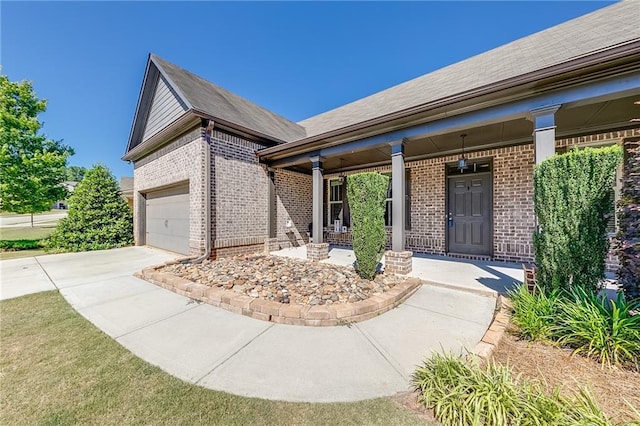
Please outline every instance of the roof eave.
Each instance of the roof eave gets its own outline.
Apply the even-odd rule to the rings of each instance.
[[[173,135],[183,130],[187,127],[191,127],[191,121],[194,128],[197,123],[198,116],[191,111],[188,110],[170,124],[146,140],[137,145],[126,153],[121,159],[125,161],[135,161],[154,151],[163,145]]]
[[[359,131],[369,127],[379,125],[438,108],[451,105],[474,98],[529,84],[541,79],[555,77],[581,69],[640,53],[640,39],[635,39],[612,47],[574,58],[569,61],[480,87],[476,88],[424,104],[368,120],[359,123],[316,135],[258,151],[258,155],[262,158],[278,155],[287,156],[286,152],[291,150],[302,151],[316,149],[321,146],[324,140]]]

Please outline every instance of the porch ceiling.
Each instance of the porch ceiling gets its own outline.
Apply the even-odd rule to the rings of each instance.
[[[503,122],[459,130],[459,131],[433,135],[426,135],[410,139],[405,146],[405,154],[408,160],[456,154],[461,153],[461,141],[460,134],[465,133],[465,152],[532,142],[533,123],[527,119],[521,118]],[[640,99],[637,95],[624,98],[609,100],[587,105],[564,105],[556,114],[556,136],[560,138],[622,129],[637,126],[631,119],[640,117],[640,107],[633,104]],[[390,164],[390,146],[381,146],[372,149],[325,158],[324,169],[326,173],[342,170],[356,169],[365,166]],[[300,171],[311,172],[311,162],[307,164],[297,164],[296,169]]]

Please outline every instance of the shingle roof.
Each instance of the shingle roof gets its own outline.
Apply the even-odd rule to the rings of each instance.
[[[153,54],[151,59],[165,74],[171,81],[175,89],[187,99],[184,99],[193,109],[217,118],[263,134],[278,141],[287,142],[300,139],[305,137],[305,131],[303,127],[295,123],[204,79]]]
[[[507,44],[348,104],[298,122],[306,128],[307,137],[317,135],[453,96],[463,92],[557,65],[588,54],[629,41],[640,39],[640,1],[623,1]]]

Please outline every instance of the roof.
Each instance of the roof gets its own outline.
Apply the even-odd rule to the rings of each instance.
[[[181,96],[183,101],[195,111],[239,126],[243,128],[258,132],[278,142],[287,142],[304,138],[306,134],[303,127],[254,103],[243,98],[151,53],[150,59],[161,71],[173,87]]]
[[[640,1],[623,1],[566,22],[438,70],[329,111],[306,119],[297,123],[305,127],[307,137],[311,137],[447,98],[470,90],[476,89],[564,63],[619,45],[640,40],[640,26],[637,21],[640,16]]]

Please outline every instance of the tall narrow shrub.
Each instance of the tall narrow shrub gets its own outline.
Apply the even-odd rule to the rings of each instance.
[[[605,260],[609,245],[606,233],[606,226],[612,202],[610,192],[614,181],[615,171],[621,159],[622,152],[619,146],[594,149],[574,150],[566,154],[553,156],[534,168],[534,196],[535,212],[539,225],[534,235],[534,246],[536,262],[538,268],[537,275],[538,284],[545,290],[560,288],[568,289],[575,284],[595,292],[604,278]]]
[[[356,257],[358,274],[364,279],[372,279],[376,272],[377,266],[381,259],[385,249],[386,235],[384,221],[384,210],[389,178],[381,174],[368,172],[348,176],[347,187],[347,196],[351,211],[351,223],[353,246],[354,253]]]
[[[106,249],[131,245],[133,241],[133,223],[131,210],[122,196],[117,182],[107,167],[98,164],[88,171],[83,179],[75,188],[69,200],[69,210],[68,217],[61,220],[48,243],[48,249],[67,251],[80,251]]]
[[[628,141],[624,143],[625,156],[622,178],[622,187],[620,200],[618,206],[618,227],[619,231],[617,236],[616,253],[620,262],[620,268],[618,272],[618,280],[621,285],[626,296],[631,299],[640,299],[640,141]]]

